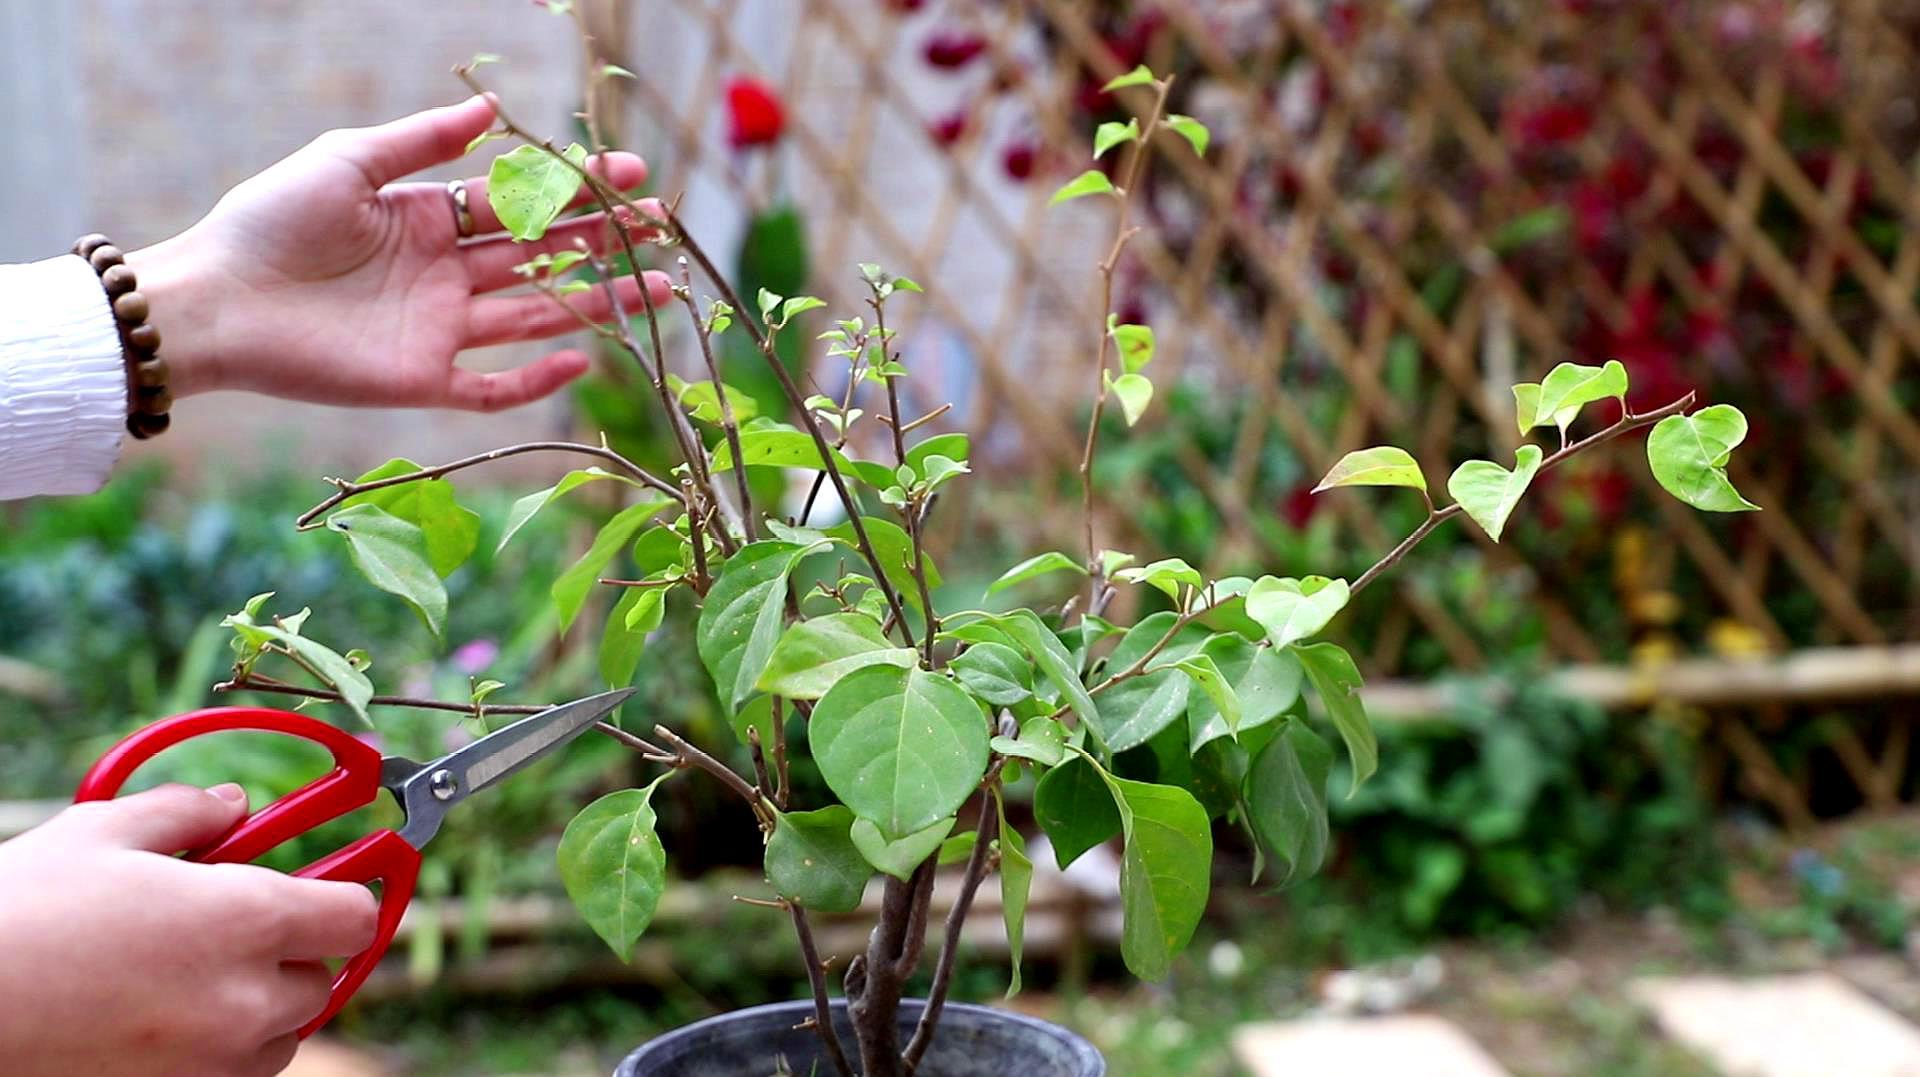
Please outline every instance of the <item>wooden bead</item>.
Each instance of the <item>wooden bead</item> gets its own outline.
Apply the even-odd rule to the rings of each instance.
[[[137,291],[131,291],[115,298],[112,305],[115,317],[122,323],[136,326],[145,321],[150,312],[150,306],[144,295]]]
[[[135,363],[132,368],[131,379],[137,390],[151,390],[166,387],[169,373],[165,360],[157,358],[151,358]]]
[[[128,416],[126,424],[130,434],[138,439],[147,439],[163,432],[170,426],[170,417],[166,414],[153,414],[135,413]]]
[[[117,297],[133,291],[137,286],[136,276],[132,268],[123,264],[110,267],[101,274],[101,280],[109,297]]]
[[[113,266],[123,264],[124,260],[124,254],[120,249],[110,244],[98,246],[88,257],[89,262],[97,272],[103,272]]]
[[[127,343],[136,350],[151,355],[159,350],[161,342],[161,335],[151,323],[143,323],[129,328],[125,334]]]
[[[97,233],[87,235],[76,241],[73,248],[74,253],[84,258],[90,258],[95,250],[110,243],[107,236]]]

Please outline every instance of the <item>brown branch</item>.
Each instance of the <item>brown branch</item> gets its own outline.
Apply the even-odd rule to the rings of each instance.
[[[679,490],[611,449],[581,443],[545,441],[519,444],[489,451],[411,473],[360,483],[337,479],[328,480],[337,487],[335,493],[296,519],[296,529],[312,530],[316,518],[353,496],[400,484],[437,478],[455,471],[526,453],[548,451],[567,452],[596,457],[607,461],[641,484],[684,504],[685,498]]]
[[[1152,140],[1157,133],[1174,79],[1170,76],[1156,82],[1157,95],[1148,122],[1135,142],[1125,180],[1118,192],[1120,205],[1114,241],[1099,269],[1102,280],[1102,299],[1095,371],[1095,394],[1079,469],[1082,485],[1082,502],[1087,564],[1090,576],[1087,609],[1094,611],[1105,582],[1099,564],[1094,528],[1094,510],[1092,474],[1097,450],[1099,429],[1108,397],[1106,376],[1111,335],[1108,323],[1113,306],[1114,279],[1119,260],[1128,242],[1138,230],[1128,225],[1135,191],[1142,176]]]
[[[678,259],[682,285],[677,291],[687,309],[708,372],[717,397],[725,438],[731,450],[742,524],[747,541],[753,541],[756,534],[745,461],[736,417],[713,352],[710,332],[701,317],[693,296],[688,260],[683,256]],[[736,311],[736,318],[744,316]]]
[[[654,734],[668,744],[676,757],[675,765],[681,767],[695,767],[709,773],[750,804],[764,826],[770,825],[764,801],[758,791],[734,770],[685,740],[663,725],[655,725]]]
[[[955,967],[962,931],[979,887],[987,874],[989,846],[996,835],[998,822],[994,798],[990,795],[984,797],[974,845],[966,870],[961,890],[946,920],[945,934],[925,1007],[913,1037],[901,1058],[907,1077],[913,1075],[931,1043],[943,1010]]]
[[[487,714],[526,715],[540,713],[550,709],[552,705],[463,703],[424,698],[376,695],[367,702],[371,706],[391,706],[459,713],[483,719]],[[212,686],[215,692],[251,691],[294,696],[340,703],[345,698],[337,691],[292,685],[264,675],[249,673]],[[595,729],[658,763],[671,763],[675,757],[650,742],[604,721],[595,722]]]
[[[796,903],[788,902],[788,907],[794,928],[800,944],[814,1002],[814,1021],[817,1032],[829,1057],[842,1077],[854,1077],[853,1071],[846,1056],[833,1020],[824,967],[819,956],[815,940],[804,909]]]
[[[1538,469],[1538,473],[1550,470],[1575,455],[1605,443],[1633,430],[1649,425],[1669,416],[1683,413],[1694,404],[1695,394],[1690,392],[1668,404],[1649,412],[1638,415],[1624,413],[1614,424],[1579,441],[1566,445],[1545,459]],[[1430,512],[1426,520],[1415,530],[1359,577],[1349,589],[1350,596],[1357,594],[1403,558],[1416,546],[1443,523],[1465,511],[1456,503]]]

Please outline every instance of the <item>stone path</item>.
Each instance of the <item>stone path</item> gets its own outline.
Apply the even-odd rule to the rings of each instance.
[[[1833,974],[1812,973],[1750,979],[1704,977],[1643,979],[1631,985],[1630,992],[1660,1032],[1687,1047],[1728,1077],[1920,1077],[1920,1029]],[[1256,1077],[1338,1074],[1342,1077],[1503,1077],[1508,1073],[1462,1030],[1440,1017],[1406,1013],[1398,1016],[1345,1018],[1321,1017],[1246,1026],[1235,1038],[1236,1057]]]

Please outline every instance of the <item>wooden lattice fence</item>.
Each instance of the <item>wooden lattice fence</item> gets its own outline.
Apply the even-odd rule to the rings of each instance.
[[[1108,210],[1079,203],[1049,212],[1046,196],[1089,156],[1092,127],[1146,103],[1096,92],[1100,82],[1142,60],[1178,76],[1174,106],[1211,124],[1217,143],[1203,160],[1175,139],[1156,143],[1141,232],[1121,273],[1126,317],[1154,323],[1162,341],[1156,381],[1200,388],[1135,431],[1161,452],[1113,464],[1125,507],[1200,500],[1221,526],[1196,536],[1125,510],[1101,525],[1116,544],[1168,545],[1216,570],[1300,570],[1291,558],[1333,549],[1363,564],[1418,519],[1361,494],[1302,504],[1300,489],[1344,451],[1380,442],[1412,446],[1432,480],[1469,454],[1510,453],[1519,441],[1505,387],[1565,360],[1623,359],[1645,406],[1697,385],[1706,399],[1738,403],[1754,422],[1732,476],[1768,512],[1705,520],[1659,497],[1637,452],[1571,470],[1542,492],[1537,536],[1497,547],[1464,528],[1439,555],[1457,580],[1406,572],[1355,622],[1375,674],[1498,667],[1517,652],[1577,665],[1645,663],[1694,647],[1753,661],[1807,647],[1900,647],[1920,629],[1920,417],[1920,309],[1920,5],[1906,0],[1416,2],[970,0],[693,0],[629,12],[630,108],[671,189],[696,208],[788,196],[805,211],[819,293],[852,304],[852,261],[880,260],[930,286],[922,316],[904,328],[929,398],[957,397],[953,416],[1003,461],[1073,453],[1097,316],[1091,266]],[[719,138],[724,78],[763,77],[788,101],[789,132],[773,155],[739,155]],[[1842,763],[1877,804],[1905,787],[1905,723],[1863,731],[1839,721]],[[1073,549],[1071,514],[1027,515],[1018,525]],[[1531,612],[1518,622],[1487,613],[1517,600]]]

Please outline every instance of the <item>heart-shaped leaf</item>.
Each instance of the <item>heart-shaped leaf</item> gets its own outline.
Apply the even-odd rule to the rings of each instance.
[[[502,225],[514,238],[522,241],[540,239],[577,193],[583,181],[577,166],[584,166],[587,156],[586,148],[575,142],[564,151],[565,161],[559,160],[542,147],[523,145],[496,158],[490,168],[486,192],[488,201]]]
[[[1498,542],[1510,515],[1529,486],[1543,459],[1543,452],[1537,445],[1521,445],[1516,454],[1516,467],[1510,471],[1491,461],[1475,460],[1462,463],[1449,478],[1447,490],[1462,508],[1494,541]]]
[[[653,917],[665,886],[665,852],[656,830],[656,818],[649,799],[668,772],[644,788],[619,791],[600,798],[582,810],[566,827],[558,847],[559,874],[570,898],[596,933],[624,960]]]
[[[1321,576],[1309,576],[1301,579],[1264,577],[1254,582],[1246,597],[1246,614],[1262,626],[1275,647],[1282,647],[1309,638],[1319,633],[1348,602],[1349,586],[1344,579],[1331,579]]]
[[[1598,367],[1567,363],[1558,364],[1542,381],[1540,395],[1535,407],[1536,426],[1542,416],[1551,416],[1557,422],[1560,415],[1570,409],[1576,411],[1589,403],[1608,398],[1624,398],[1628,388],[1628,377],[1624,366],[1619,360],[1610,360]]]
[[[918,669],[904,670],[889,666],[870,666],[846,676],[819,701],[808,724],[809,744],[826,783],[853,812],[892,834],[912,834],[955,812],[977,786],[986,769],[989,753],[987,719],[980,706],[950,679]]]
[[[1329,470],[1312,491],[1316,493],[1335,487],[1350,486],[1401,486],[1426,491],[1426,482],[1417,462],[1405,450],[1390,446],[1381,446],[1349,452]]]
[[[1729,405],[1714,405],[1685,416],[1669,416],[1655,425],[1648,439],[1647,450],[1651,471],[1664,489],[1683,502],[1704,511],[1723,512],[1757,511],[1759,507],[1739,494],[1728,479],[1725,468],[1732,451],[1746,438],[1748,424],[1742,412]]]
[[[1545,424],[1549,419],[1538,412],[1541,390],[1539,383],[1522,383],[1512,386],[1516,407],[1516,419],[1519,432],[1524,435],[1532,431],[1536,426]],[[1564,435],[1567,429],[1578,416],[1579,406],[1564,409],[1551,417],[1551,421]]]
[[[859,907],[872,870],[849,836],[855,815],[844,805],[835,805],[815,811],[777,814],[774,833],[768,842],[764,861],[767,879],[777,894],[810,909],[832,913],[848,913]]]

